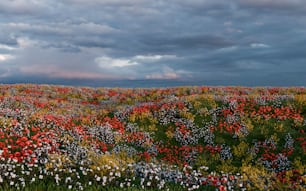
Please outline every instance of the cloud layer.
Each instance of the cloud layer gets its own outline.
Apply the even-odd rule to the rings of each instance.
[[[300,0],[232,0],[226,1],[204,0],[191,0],[187,1],[179,0],[160,1],[138,0],[65,0],[61,1],[43,0],[18,0],[10,1],[0,1],[0,82],[14,82],[14,78],[19,82],[26,82],[30,79],[40,80],[47,77],[49,82],[63,80],[76,80],[76,84],[81,80],[141,80],[149,82],[153,80],[160,80],[182,82],[190,84],[217,85],[277,85],[281,86],[306,85],[306,1]]]

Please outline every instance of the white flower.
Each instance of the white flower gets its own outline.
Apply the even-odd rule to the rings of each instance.
[[[144,178],[141,178],[141,181],[140,183],[142,186],[145,180]]]
[[[60,179],[58,174],[55,175],[55,180],[57,184],[59,183]]]
[[[100,176],[97,176],[96,179],[98,182],[102,179],[101,178]]]
[[[39,179],[43,179],[43,175],[39,175]]]
[[[199,185],[193,185],[192,188],[194,189],[198,189],[199,187]]]
[[[104,183],[107,182],[107,177],[105,176],[103,176],[103,181]]]
[[[115,176],[120,177],[121,177],[121,173],[120,172],[116,172],[115,175]]]
[[[72,185],[70,185],[69,184],[68,189],[72,189]]]
[[[65,182],[66,183],[70,182],[71,181],[71,177],[66,177]]]
[[[16,174],[12,173],[11,174],[11,178],[14,178],[12,179],[16,178]]]

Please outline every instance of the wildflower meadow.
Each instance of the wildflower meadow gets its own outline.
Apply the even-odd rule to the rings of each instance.
[[[306,134],[306,88],[240,87],[201,87],[145,88],[96,88],[22,84],[18,85],[0,85],[0,190],[149,190],[217,190],[221,191],[240,190],[306,190]]]

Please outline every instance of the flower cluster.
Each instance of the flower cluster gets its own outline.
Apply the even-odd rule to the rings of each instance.
[[[137,89],[69,87],[42,85],[1,85],[0,90],[0,189],[12,188],[16,189],[45,190],[51,185],[57,186],[63,189],[84,190],[94,187],[100,189],[112,187],[125,188],[132,187],[146,189],[161,189],[204,190],[208,189],[225,190],[280,190],[306,190],[305,160],[306,142],[305,136],[306,124],[306,88],[254,88],[232,87],[189,87]],[[38,185],[47,187],[35,188]]]

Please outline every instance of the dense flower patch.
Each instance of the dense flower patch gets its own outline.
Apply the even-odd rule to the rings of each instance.
[[[93,185],[101,187],[168,189],[174,184],[185,190],[209,189],[228,190],[306,190],[305,158],[306,144],[306,88],[254,88],[232,87],[187,87],[148,89],[93,88],[40,85],[1,85],[0,90],[0,188],[24,189],[39,182],[47,184],[64,185],[66,189],[83,190]]]

